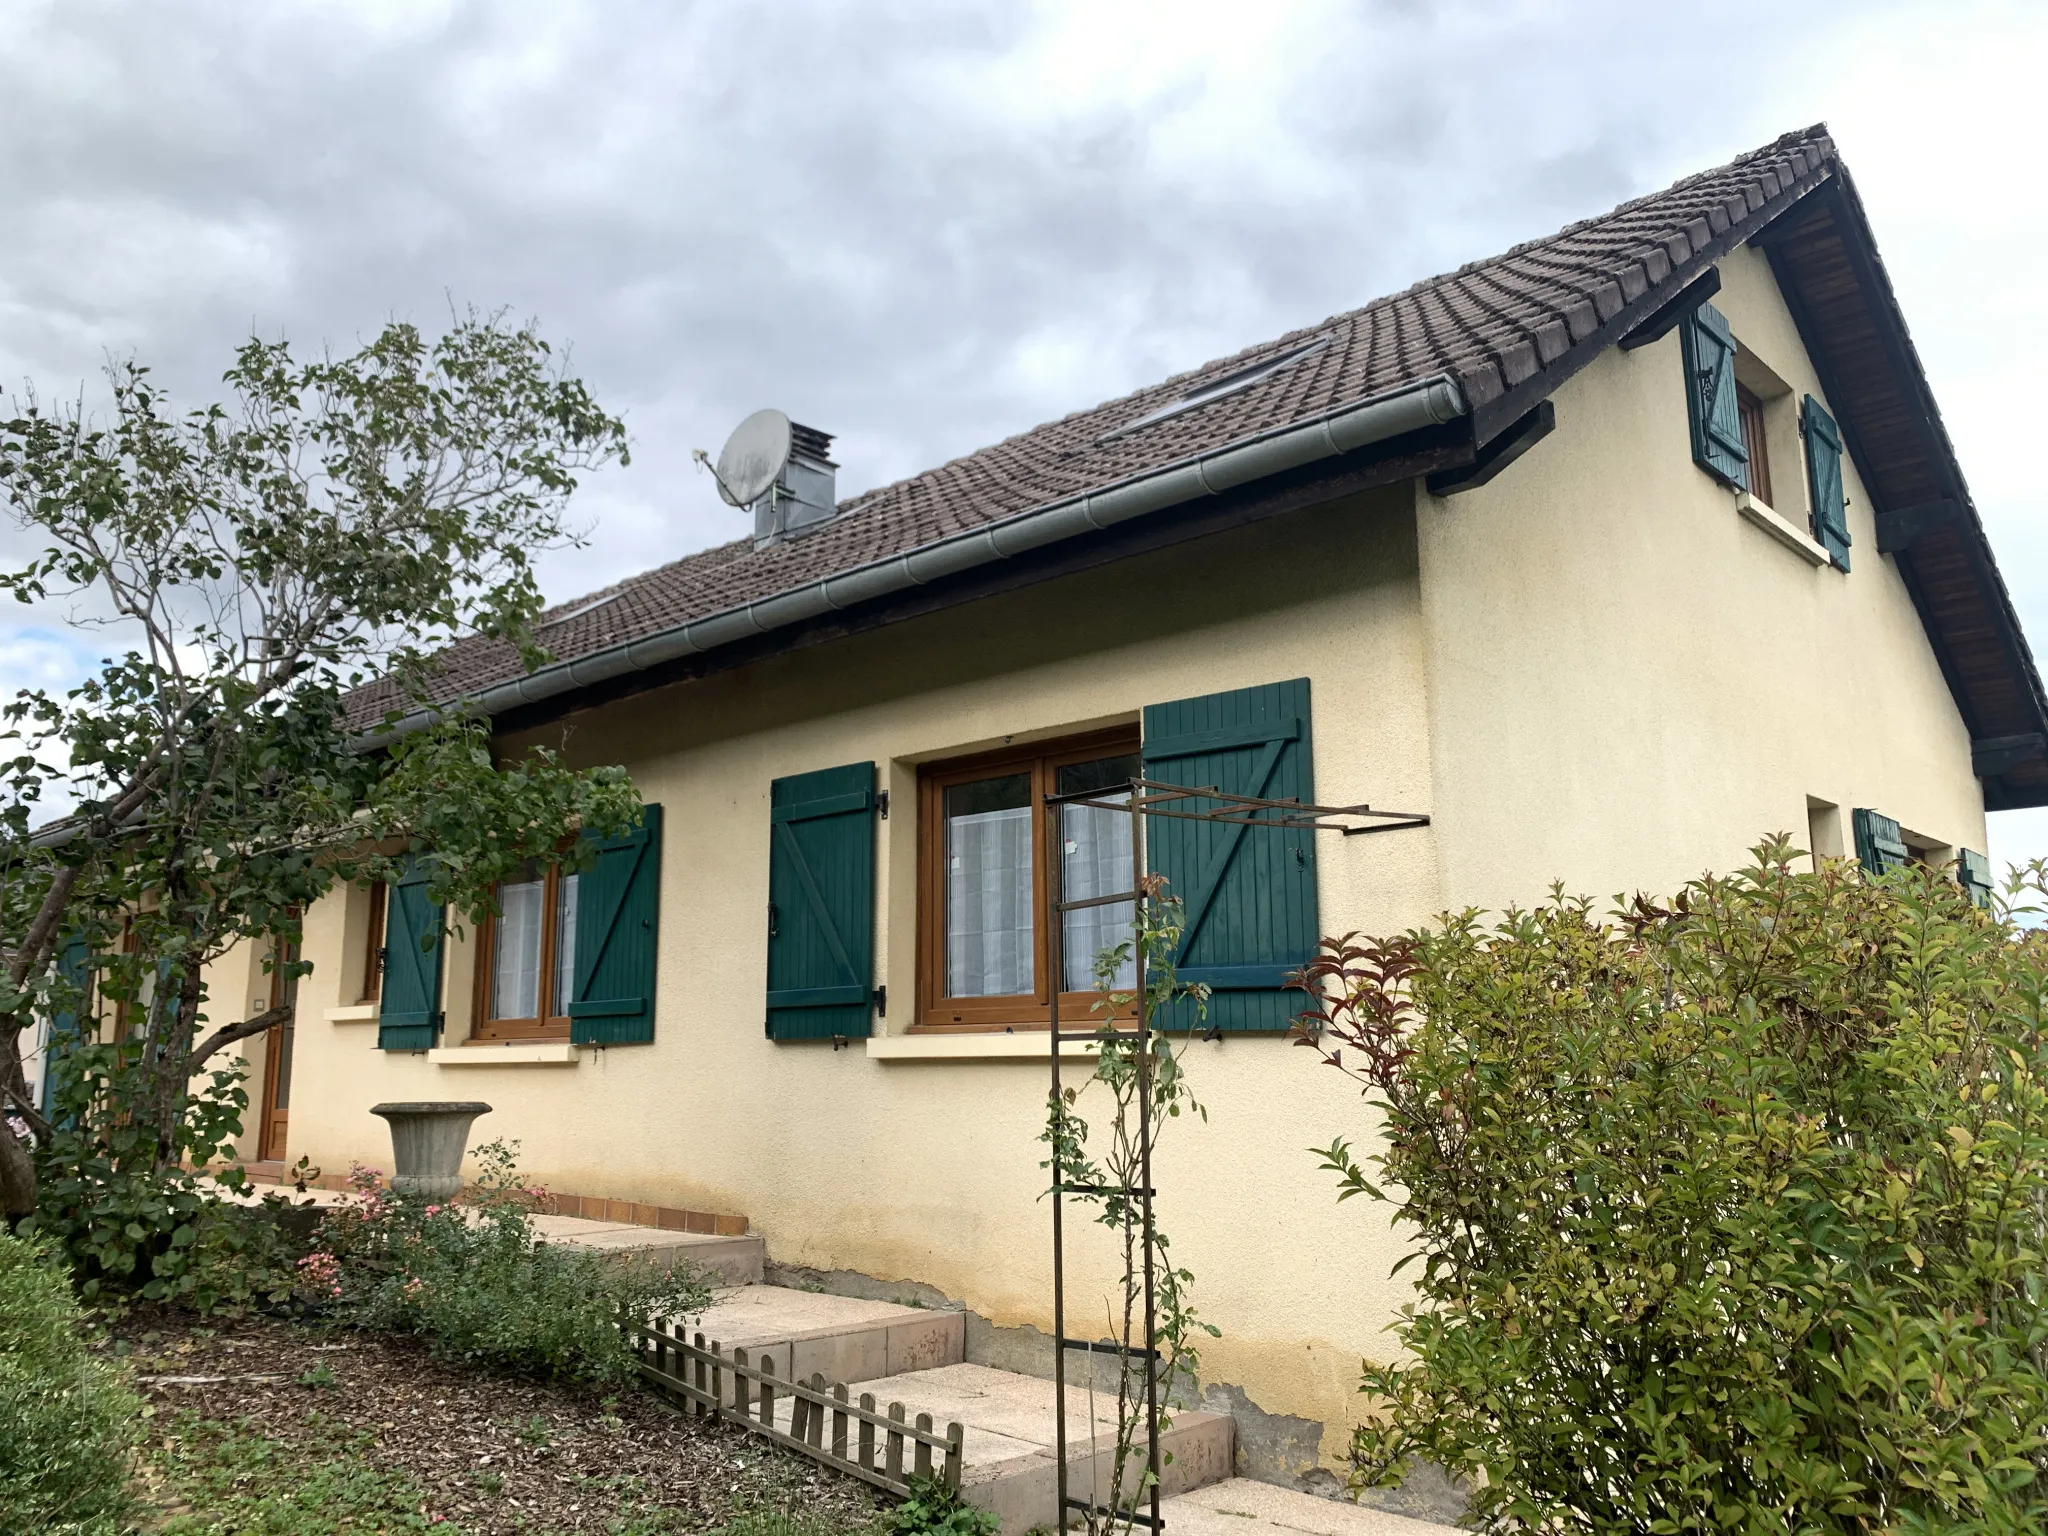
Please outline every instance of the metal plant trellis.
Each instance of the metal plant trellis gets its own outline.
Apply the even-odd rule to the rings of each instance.
[[[1049,1057],[1052,1101],[1061,1103],[1061,1044],[1131,1040],[1137,1065],[1139,1163],[1136,1187],[1064,1184],[1057,1156],[1052,1165],[1052,1251],[1058,1525],[1064,1531],[1069,1513],[1081,1513],[1090,1521],[1124,1522],[1162,1532],[1159,1373],[1154,1196],[1151,1162],[1153,1123],[1153,1023],[1146,989],[1144,945],[1133,944],[1134,986],[1138,1012],[1134,1029],[1117,1029],[1114,1019],[1087,1031],[1063,1030],[1059,1010],[1065,975],[1065,918],[1071,912],[1129,902],[1134,933],[1142,931],[1147,895],[1144,829],[1147,818],[1157,817],[1241,824],[1256,829],[1301,828],[1353,836],[1429,825],[1427,813],[1379,811],[1369,805],[1325,806],[1227,793],[1215,786],[1191,787],[1138,778],[1121,785],[1045,796],[1047,836],[1046,928],[1049,947]],[[1147,1512],[1099,1505],[1093,1496],[1100,1483],[1091,1469],[1089,1498],[1073,1498],[1069,1486],[1066,1359],[1069,1351],[1116,1356],[1120,1370],[1128,1373],[1134,1358],[1143,1366]],[[1087,1340],[1067,1336],[1063,1195],[1118,1196],[1136,1205],[1141,1226],[1138,1243],[1143,1255],[1144,1342]],[[1062,891],[1065,813],[1078,807],[1117,811],[1129,816],[1134,889],[1068,901]],[[1091,1415],[1088,1431],[1092,1450],[1098,1435]]]

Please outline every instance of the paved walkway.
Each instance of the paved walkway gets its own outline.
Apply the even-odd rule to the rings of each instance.
[[[1345,1501],[1334,1501],[1248,1479],[1232,1478],[1162,1500],[1162,1515],[1172,1536],[1268,1536],[1276,1531],[1297,1536],[1453,1536],[1455,1528],[1371,1509]]]

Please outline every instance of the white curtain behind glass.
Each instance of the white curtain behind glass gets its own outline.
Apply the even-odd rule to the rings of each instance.
[[[1024,806],[947,817],[947,993],[953,997],[1012,996],[1033,992],[1031,808]]]
[[[556,943],[553,1017],[567,1017],[574,983],[574,966],[577,924],[579,875],[569,874],[559,879],[556,912]]]
[[[1062,897],[1070,902],[1134,888],[1129,814],[1092,806],[1068,806],[1063,811]],[[1099,952],[1132,939],[1133,908],[1128,902],[1065,912],[1062,936],[1064,991],[1088,991],[1096,989],[1095,960]],[[1127,957],[1111,982],[1111,990],[1127,990],[1135,986],[1135,958]],[[1127,793],[1102,796],[1124,802]]]
[[[499,892],[501,915],[497,924],[494,951],[492,1017],[500,1019],[537,1018],[544,882],[534,880],[500,885]]]

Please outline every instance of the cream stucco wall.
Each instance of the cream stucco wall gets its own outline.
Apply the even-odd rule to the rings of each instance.
[[[1737,511],[1735,495],[1692,463],[1677,333],[1633,352],[1610,351],[1556,394],[1557,430],[1489,485],[1448,499],[1419,496],[1418,537],[1434,731],[1432,757],[1443,887],[1454,902],[1491,908],[1538,899],[1555,879],[1596,898],[1638,890],[1667,893],[1704,870],[1735,868],[1762,834],[1783,830],[1807,846],[1809,798],[1836,806],[1845,850],[1851,807],[1878,808],[1928,844],[1986,848],[1981,789],[1971,770],[1969,738],[1892,558],[1877,554],[1871,504],[1853,464],[1845,462],[1852,571],[1813,566]],[[1787,519],[1804,528],[1809,507],[1795,418],[1797,397],[1822,394],[1765,258],[1745,248],[1723,261],[1720,307],[1740,344],[1791,389],[1766,407],[1776,502]]]
[[[376,1051],[374,1019],[356,1005],[365,908],[360,893],[339,893],[308,915],[290,1149],[335,1172],[390,1155],[374,1101],[480,1097],[496,1106],[478,1134],[519,1139],[526,1168],[559,1189],[746,1214],[775,1261],[935,1286],[1001,1326],[1049,1326],[1048,1213],[1038,1199],[1044,1061],[900,1057],[914,992],[916,777],[921,762],[1135,718],[1147,703],[1306,675],[1312,680],[1317,797],[1430,810],[1432,828],[1320,844],[1320,918],[1325,930],[1392,931],[1452,906],[1537,899],[1555,877],[1592,894],[1671,887],[1706,867],[1730,867],[1764,831],[1806,832],[1807,799],[1879,807],[1931,842],[1983,847],[1983,813],[1964,733],[1892,563],[1875,554],[1867,497],[1849,470],[1855,571],[1815,570],[1747,521],[1691,462],[1675,338],[1608,355],[1559,393],[1557,432],[1489,486],[1445,501],[1402,486],[633,699],[504,745],[558,744],[574,763],[623,763],[666,816],[654,1043],[574,1053],[563,1065],[508,1064],[495,1046],[432,1057]],[[1242,1387],[1262,1409],[1319,1420],[1332,1458],[1356,1412],[1358,1359],[1387,1352],[1383,1328],[1406,1296],[1388,1272],[1399,1251],[1375,1210],[1336,1206],[1306,1147],[1371,1127],[1347,1082],[1275,1038],[1191,1046],[1189,1065],[1209,1122],[1173,1124],[1160,1160],[1161,1217],[1221,1338],[1205,1348],[1205,1378]],[[871,758],[898,808],[879,833],[878,975],[890,998],[881,1042],[774,1044],[762,1038],[769,783],[779,776]],[[1765,265],[1745,252],[1726,262],[1723,305],[1740,339],[1796,392],[1817,389]],[[465,935],[448,954],[449,1045],[469,1030],[474,953]],[[1778,502],[1804,519],[1796,436],[1777,431]]]
[[[1049,1327],[1049,1214],[1039,1199],[1045,1060],[913,1060],[762,1038],[770,781],[782,775],[872,758],[893,794],[879,845],[878,980],[890,988],[883,1030],[901,1036],[913,996],[917,763],[1137,717],[1144,704],[1306,675],[1312,680],[1316,791],[1325,802],[1429,806],[1428,728],[1411,496],[1404,489],[1328,507],[625,703],[535,735],[579,763],[623,762],[664,814],[656,1039],[652,1045],[577,1052],[573,1065],[454,1066],[375,1051],[374,1024],[325,1017],[353,1000],[355,898],[338,894],[309,915],[290,1148],[330,1170],[389,1161],[385,1130],[365,1108],[386,1099],[480,1098],[496,1106],[476,1134],[520,1139],[524,1166],[557,1188],[746,1214],[775,1261],[931,1284],[1000,1325]],[[1206,1348],[1207,1377],[1241,1386],[1263,1407],[1329,1422],[1332,1452],[1350,1415],[1359,1357],[1386,1350],[1380,1329],[1404,1296],[1388,1272],[1397,1254],[1377,1212],[1337,1207],[1307,1148],[1361,1122],[1357,1093],[1280,1038],[1239,1038],[1193,1046],[1188,1061],[1209,1122],[1174,1123],[1160,1157],[1161,1219],[1197,1280],[1198,1307],[1225,1335]],[[1321,843],[1320,900],[1324,927],[1390,929],[1426,920],[1442,903],[1430,830]],[[474,956],[465,937],[447,958],[449,1042],[468,1033]]]

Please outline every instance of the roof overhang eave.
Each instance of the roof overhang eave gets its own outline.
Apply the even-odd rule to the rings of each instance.
[[[1470,409],[1455,377],[1442,372],[1406,386],[1088,492],[1040,505],[995,522],[511,679],[442,705],[418,709],[361,740],[368,751],[450,715],[489,716],[555,698],[691,655],[700,654],[1151,514],[1224,493],[1283,472],[1454,421]]]

